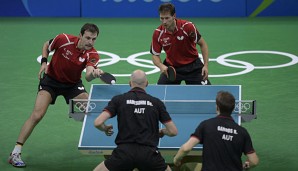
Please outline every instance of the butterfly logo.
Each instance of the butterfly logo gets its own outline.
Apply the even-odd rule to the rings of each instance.
[[[177,36],[178,41],[179,40],[183,40],[184,38],[184,36]]]
[[[207,80],[203,81],[201,81],[202,86],[203,85],[207,85],[208,81],[207,83]]]
[[[79,57],[79,61],[82,62],[86,61],[85,60],[85,58]]]
[[[78,87],[79,90],[84,90],[84,87]]]

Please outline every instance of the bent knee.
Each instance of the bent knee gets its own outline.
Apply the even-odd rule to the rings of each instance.
[[[77,96],[73,98],[75,99],[88,99],[89,97],[88,93],[82,93]]]
[[[30,118],[33,122],[37,123],[44,117],[45,113],[45,111],[38,110],[34,110],[30,117]]]

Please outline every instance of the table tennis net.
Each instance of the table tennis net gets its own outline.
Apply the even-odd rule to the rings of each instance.
[[[163,100],[167,110],[171,114],[216,114],[216,100]],[[70,106],[69,113],[101,113],[106,106],[107,106],[110,99],[98,99],[94,100],[76,99],[70,99]],[[236,101],[234,110],[231,114],[252,115],[256,115],[256,100],[243,100],[241,101]],[[134,102],[133,104],[139,107],[146,105],[148,105],[146,101],[144,102],[137,102],[139,103]]]

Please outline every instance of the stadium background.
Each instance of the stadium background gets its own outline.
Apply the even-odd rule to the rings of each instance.
[[[63,32],[78,35],[80,27],[87,22],[97,23],[101,32],[95,46],[96,50],[114,53],[123,58],[136,53],[149,51],[152,32],[160,23],[158,17],[157,8],[160,1],[149,2],[141,1],[124,1],[114,2],[110,1],[72,0],[69,7],[70,0],[61,1],[59,7],[55,7],[56,0],[44,1],[45,5],[36,0],[0,0],[0,47],[1,51],[0,62],[1,85],[0,122],[0,170],[8,171],[13,170],[26,170],[30,171],[49,170],[91,170],[104,158],[97,156],[90,156],[82,155],[77,149],[82,123],[68,118],[68,108],[65,104],[63,98],[59,97],[55,106],[51,106],[44,118],[36,128],[24,147],[22,156],[29,167],[21,169],[14,168],[7,164],[7,158],[13,147],[23,122],[29,117],[35,100],[38,81],[37,76],[40,65],[36,60],[41,52],[42,44],[56,35]],[[189,19],[195,23],[209,45],[210,59],[215,59],[221,55],[233,52],[257,50],[285,52],[297,56],[298,52],[298,18],[297,1],[291,0],[250,0],[240,0],[236,2],[231,0],[203,0],[190,2],[171,1],[176,5],[178,18]],[[298,68],[296,64],[291,66],[269,69],[255,69],[247,74],[225,77],[210,77],[211,83],[219,85],[242,85],[242,90],[243,99],[256,99],[258,103],[258,118],[249,123],[242,124],[251,134],[255,148],[260,158],[260,164],[255,170],[265,171],[270,170],[297,170],[298,166],[297,160],[298,126],[297,108],[298,79],[296,75]],[[272,66],[288,63],[292,60],[285,56],[265,53],[267,54],[253,54],[235,55],[228,58],[250,63],[255,66]],[[102,67],[103,70],[116,74],[127,74],[140,67],[131,65],[124,60],[112,65]],[[214,61],[210,61],[209,68],[210,75],[226,74],[244,71],[244,68],[234,68],[221,65]],[[160,73],[147,75],[151,84],[155,84]],[[129,81],[129,77],[118,77],[118,83],[125,84]],[[151,55],[144,55],[139,58],[151,60]],[[89,90],[91,85],[84,80],[85,87]],[[138,9],[134,16],[130,13],[131,9]],[[92,83],[98,84],[103,83],[95,79]],[[84,11],[89,7],[93,6],[91,11]],[[141,68],[148,72],[150,68]],[[190,7],[196,11],[186,10]],[[101,55],[103,59],[110,57]],[[233,65],[240,65],[234,61]]]

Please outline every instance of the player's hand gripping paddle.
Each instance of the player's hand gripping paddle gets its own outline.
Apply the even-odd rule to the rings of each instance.
[[[115,84],[116,82],[116,78],[111,74],[107,72],[105,72],[99,76],[100,79],[107,84]]]
[[[170,66],[169,66],[167,70],[167,76],[170,81],[175,81],[176,79],[176,71],[174,67]]]

